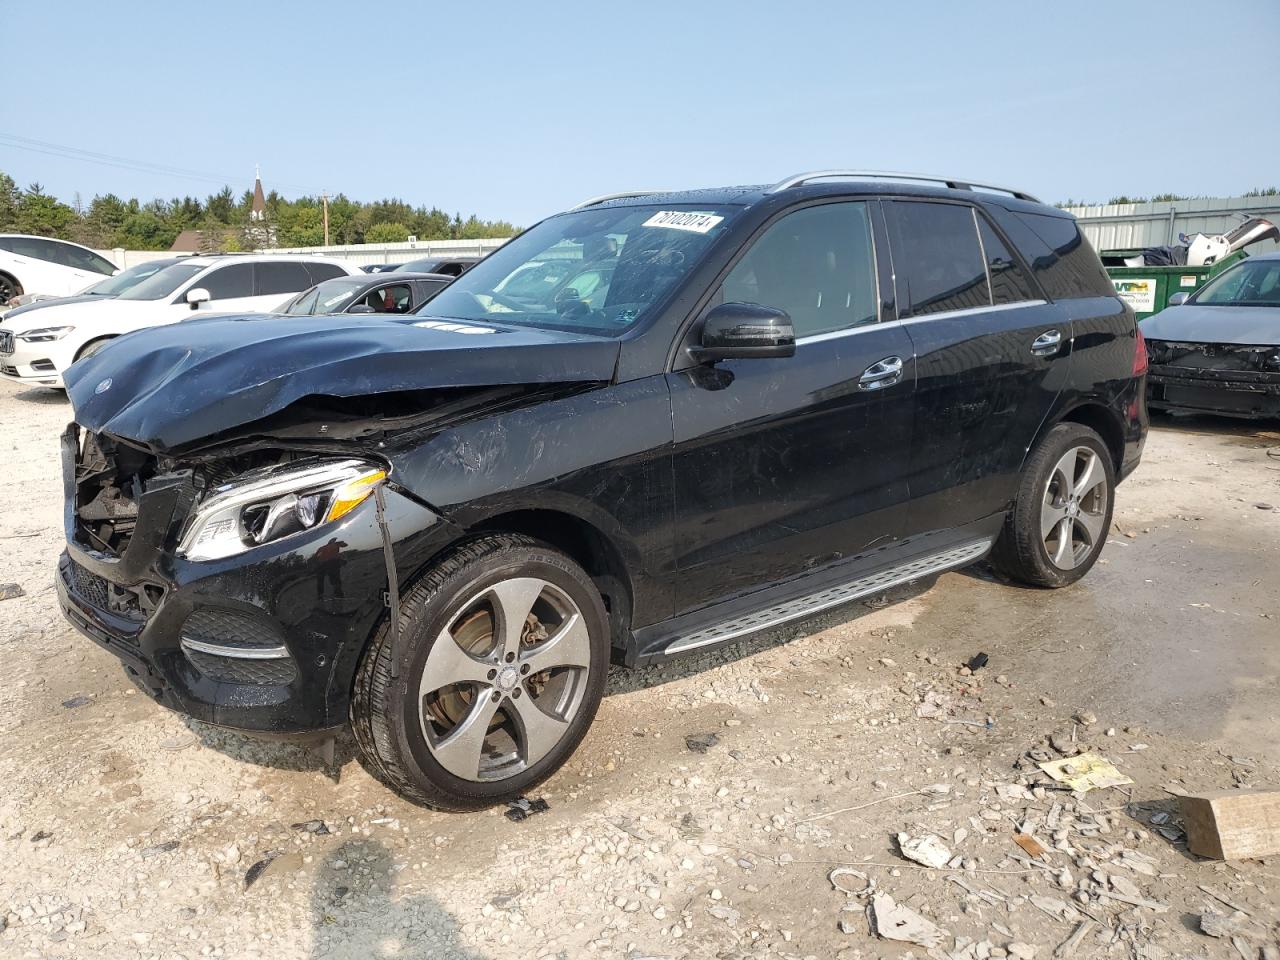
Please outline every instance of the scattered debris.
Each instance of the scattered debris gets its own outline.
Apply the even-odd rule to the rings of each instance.
[[[1031,834],[1017,831],[1014,835],[1014,840],[1031,858],[1038,858],[1048,852],[1048,849],[1043,845]]]
[[[1211,792],[1198,795],[1182,795],[1179,800],[1190,851],[1202,857],[1229,860],[1256,858],[1280,854],[1280,791],[1235,789]]]
[[[74,709],[86,705],[91,702],[92,698],[86,695],[78,695],[62,702],[63,707],[69,709]]]
[[[178,849],[180,843],[176,840],[172,840],[145,848],[140,851],[140,856],[144,859],[149,859],[162,854]]]
[[[1239,936],[1258,936],[1264,933],[1244,912],[1238,910],[1229,915],[1214,911],[1207,911],[1199,916],[1199,929],[1210,937],[1229,939]]]
[[[911,943],[930,948],[939,947],[949,935],[945,930],[908,908],[897,903],[889,894],[880,892],[872,896],[870,915],[875,932],[882,938]]]
[[[837,867],[828,873],[828,879],[834,889],[849,896],[859,896],[869,893],[874,887],[874,883],[866,873],[847,867]],[[860,890],[851,890],[841,884],[839,878],[844,876],[853,876],[863,881],[864,887]]]
[[[698,734],[686,736],[685,741],[687,749],[694,753],[705,754],[708,750],[719,742],[719,737],[717,733],[713,732]]]
[[[532,815],[547,811],[550,807],[548,802],[542,798],[531,800],[521,797],[508,803],[508,807],[504,814],[510,821],[518,823]]]
[[[255,883],[264,877],[277,876],[300,869],[303,863],[302,853],[298,851],[286,852],[277,850],[268,852],[264,858],[251,865],[245,874],[244,887],[246,891]]]
[[[970,671],[976,671],[986,666],[989,662],[989,656],[984,652],[979,652],[968,661],[966,665]]]
[[[1087,935],[1091,932],[1095,925],[1094,920],[1086,919],[1081,921],[1067,938],[1054,949],[1053,956],[1056,960],[1065,960],[1073,955]]]
[[[18,583],[4,583],[0,585],[0,600],[4,600],[18,598],[25,595],[25,591]]]
[[[1096,754],[1084,753],[1073,757],[1038,763],[1039,768],[1056,781],[1065,783],[1075,791],[1083,793],[1092,790],[1132,784],[1132,780],[1122,774],[1106,759]]]
[[[741,913],[737,910],[729,906],[722,904],[716,904],[708,908],[707,912],[713,917],[722,920],[731,925],[735,925],[739,923],[741,919]]]
[[[900,851],[905,858],[934,869],[944,867],[951,860],[952,854],[941,839],[932,833],[914,839],[906,833],[901,832],[896,835]]]
[[[306,821],[292,824],[291,829],[305,832],[317,835],[329,835],[331,832],[325,821],[318,819],[314,819]]]

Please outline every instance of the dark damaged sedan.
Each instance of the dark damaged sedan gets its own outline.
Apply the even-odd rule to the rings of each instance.
[[[1142,322],[1150,363],[1148,385],[1151,408],[1183,413],[1206,413],[1251,418],[1280,418],[1280,252],[1247,258],[1225,271],[1179,305],[1172,306]]]
[[[763,186],[604,198],[543,221],[481,261],[414,315],[209,318],[126,335],[66,373],[76,418],[63,436],[67,546],[56,581],[66,617],[124,662],[135,683],[161,703],[206,722],[268,735],[329,736],[350,722],[365,761],[405,797],[450,809],[475,808],[524,793],[569,758],[598,709],[610,660],[638,666],[733,639],[990,556],[1010,576],[1042,588],[1072,584],[1094,565],[1105,542],[1117,483],[1138,465],[1145,436],[1144,353],[1134,322],[1072,218],[1021,193],[944,180],[824,172]]]

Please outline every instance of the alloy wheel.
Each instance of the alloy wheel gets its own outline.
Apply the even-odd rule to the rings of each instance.
[[[566,734],[584,699],[591,660],[590,635],[580,609],[568,594],[552,583],[536,578],[512,578],[490,585],[463,604],[436,638],[428,653],[417,693],[422,734],[434,759],[452,775],[469,781],[498,781],[525,771],[549,754]]]
[[[1097,543],[1104,538],[1109,493],[1105,469],[1098,453],[1088,446],[1076,446],[1067,451],[1054,466],[1046,486],[1041,509],[1041,535],[1050,563],[1062,570],[1072,570],[1087,559]]]

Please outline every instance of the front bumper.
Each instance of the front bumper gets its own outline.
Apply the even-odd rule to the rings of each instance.
[[[1153,365],[1148,374],[1148,404],[1153,409],[1192,413],[1201,413],[1248,418],[1280,417],[1280,373],[1257,371],[1204,369]]]
[[[13,336],[11,331],[0,331],[0,376],[9,381],[29,385],[63,387],[61,373],[49,355],[49,351],[38,349],[50,347],[50,343],[27,344]]]
[[[343,725],[347,719],[352,682],[362,651],[386,613],[387,568],[372,497],[339,521],[220,561],[192,562],[177,557],[173,548],[195,498],[188,477],[142,494],[134,536],[121,557],[108,556],[77,542],[74,520],[74,478],[69,482],[66,549],[58,561],[56,588],[63,614],[76,628],[122,661],[139,688],[167,707],[204,722],[270,736],[304,736]],[[386,515],[402,582],[453,539],[456,529],[420,504],[390,488],[386,492]],[[241,646],[260,652],[282,647],[285,655],[263,659],[210,655],[191,640],[210,641],[214,649]],[[75,443],[64,434],[64,463],[74,469]]]

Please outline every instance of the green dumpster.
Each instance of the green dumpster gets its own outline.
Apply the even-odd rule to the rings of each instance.
[[[1139,320],[1165,309],[1172,295],[1181,292],[1192,293],[1205,283],[1248,255],[1247,251],[1239,250],[1211,264],[1193,267],[1184,265],[1125,267],[1125,259],[1140,256],[1141,249],[1103,250],[1100,255],[1104,266],[1115,286],[1118,295],[1133,307]]]

